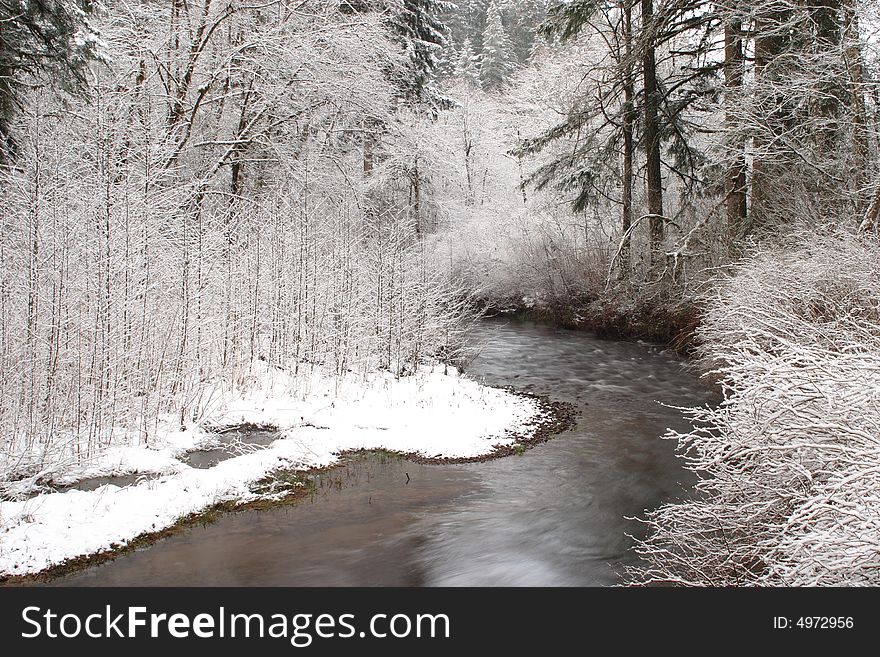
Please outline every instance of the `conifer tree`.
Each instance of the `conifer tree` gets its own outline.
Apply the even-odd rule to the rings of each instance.
[[[496,0],[492,0],[487,11],[487,23],[483,38],[482,51],[480,67],[480,77],[484,88],[488,90],[496,89],[502,86],[515,68],[515,58],[512,43],[503,24],[500,8]]]
[[[85,87],[85,71],[89,61],[97,54],[99,39],[86,18],[93,8],[89,0],[0,0],[0,161],[14,149],[14,139],[10,132],[11,121],[25,101],[25,91],[36,82],[46,82],[70,91],[82,91]]]
[[[456,49],[460,49],[465,40],[470,40],[475,52],[480,53],[483,33],[486,25],[486,14],[489,0],[456,0],[442,15],[443,22],[448,28],[449,40]]]
[[[512,44],[512,48],[518,63],[522,66],[526,64],[531,56],[535,45],[536,32],[535,28],[547,17],[548,0],[509,0],[503,6],[503,15]]]
[[[455,74],[458,78],[464,80],[477,87],[480,87],[480,64],[479,57],[475,54],[470,39],[465,39],[457,58]]]
[[[449,7],[450,3],[440,0],[402,0],[399,11],[393,20],[393,27],[407,55],[407,68],[397,81],[400,97],[405,103],[417,106],[427,107],[434,111],[448,105],[449,101],[443,97],[431,83],[434,71],[438,63],[439,51],[445,43],[446,28],[440,18],[441,12]]]

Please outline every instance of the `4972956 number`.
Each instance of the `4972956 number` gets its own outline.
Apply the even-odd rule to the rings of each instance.
[[[782,616],[778,616],[773,618],[773,628],[778,629],[827,629],[831,630],[838,629],[851,629],[855,626],[853,617],[847,616],[803,616],[793,619]]]
[[[807,616],[805,617],[799,617],[795,623],[795,626],[801,629],[851,629],[854,624],[853,617],[842,617]]]

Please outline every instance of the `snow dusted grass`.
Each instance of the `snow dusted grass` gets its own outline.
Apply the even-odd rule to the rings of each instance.
[[[337,379],[314,367],[293,375],[258,363],[251,379],[232,391],[212,395],[217,400],[205,423],[217,428],[248,423],[277,426],[279,438],[264,449],[256,449],[205,469],[194,469],[179,460],[188,450],[211,444],[212,437],[203,427],[189,426],[183,430],[171,417],[164,419],[156,439],[149,445],[122,445],[111,448],[88,465],[68,470],[60,480],[69,481],[92,476],[138,472],[161,473],[161,477],[123,488],[109,485],[87,492],[76,490],[43,494],[25,500],[0,502],[0,576],[34,573],[79,556],[105,551],[145,533],[160,531],[184,517],[220,503],[255,500],[254,483],[281,469],[311,469],[333,464],[342,452],[361,449],[383,449],[435,458],[470,458],[490,454],[500,445],[513,445],[517,435],[527,435],[542,417],[537,401],[482,385],[443,366],[423,366],[413,375],[399,378],[386,372]]]
[[[741,263],[736,273],[718,287],[708,306],[699,335],[703,341],[703,357],[724,390],[724,401],[719,408],[686,410],[700,428],[688,434],[672,434],[701,480],[694,500],[665,506],[648,516],[650,537],[638,547],[648,564],[634,575],[637,582],[672,582],[688,585],[880,585],[880,245],[869,237],[810,235],[795,244],[761,250]]]

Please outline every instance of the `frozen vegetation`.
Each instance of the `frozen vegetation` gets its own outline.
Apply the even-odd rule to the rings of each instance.
[[[650,537],[639,549],[652,565],[637,574],[638,581],[717,586],[744,585],[880,585],[880,281],[880,249],[875,238],[836,233],[807,233],[786,245],[760,249],[739,264],[708,299],[700,332],[702,361],[725,393],[720,407],[686,410],[699,428],[688,434],[667,436],[678,441],[690,467],[701,477],[693,501],[668,505],[649,515]]]
[[[0,260],[0,572],[26,573],[154,531],[218,501],[247,499],[253,482],[280,468],[307,468],[329,464],[347,449],[382,448],[431,456],[466,457],[487,454],[536,419],[534,403],[469,381],[451,366],[466,354],[465,333],[475,314],[468,290],[452,277],[428,180],[432,162],[419,157],[416,139],[438,97],[424,78],[440,41],[425,1],[412,13],[400,3],[311,2],[253,6],[205,1],[192,4],[111,3],[87,17],[61,2],[50,11],[0,16],[11,27],[3,48],[31,49],[44,67],[26,71],[5,49],[0,55]],[[194,471],[178,458],[212,439],[205,428],[243,422],[277,425],[278,440],[267,449],[242,455],[205,471]],[[130,487],[51,493],[51,486],[112,472],[161,475]],[[6,71],[25,81],[58,75],[57,83],[26,92],[7,84]],[[40,34],[56,34],[58,41],[42,43]]]
[[[649,538],[639,546],[647,565],[634,579],[692,584],[878,584],[878,270],[880,105],[877,2],[771,0],[703,2],[557,0],[310,0],[248,4],[235,0],[19,3],[0,0],[0,509],[0,563],[4,572],[28,572],[148,531],[218,500],[246,499],[254,482],[276,468],[325,465],[341,450],[370,446],[449,457],[483,454],[529,423],[530,402],[470,382],[451,368],[468,356],[467,329],[482,310],[526,310],[567,325],[700,347],[700,361],[726,395],[720,408],[685,410],[699,428],[677,438],[701,480],[695,500],[662,508],[648,516]],[[278,441],[199,473],[182,463],[182,453],[211,441],[208,428],[243,422],[276,424]],[[110,472],[159,476],[127,489],[52,493],[46,487]],[[104,521],[134,506],[139,510],[118,522]]]
[[[179,7],[138,4],[100,14],[92,26],[103,34],[104,65],[95,64],[88,99],[35,93],[28,112],[15,116],[15,160],[0,168],[3,201],[0,234],[0,481],[48,480],[70,465],[88,462],[110,445],[152,445],[160,438],[162,418],[173,415],[181,426],[203,423],[216,402],[215,390],[239,389],[261,362],[288,372],[319,365],[334,379],[380,370],[402,374],[442,356],[448,363],[458,357],[471,313],[465,292],[451,280],[432,243],[418,238],[422,220],[406,200],[394,162],[378,162],[366,177],[363,133],[383,122],[398,125],[391,108],[399,87],[383,67],[407,67],[380,12],[344,15],[330,3],[307,3],[310,10],[262,17],[261,10],[205,4],[178,20]],[[180,34],[169,43],[167,25],[179,26]],[[61,111],[64,102],[77,104],[78,112]]]

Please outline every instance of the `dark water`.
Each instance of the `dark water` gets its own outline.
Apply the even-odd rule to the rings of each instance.
[[[204,469],[212,467],[223,461],[256,449],[264,448],[278,438],[278,432],[267,430],[257,429],[248,431],[232,430],[224,431],[216,435],[214,444],[209,448],[190,451],[179,460],[193,468]],[[133,485],[152,479],[157,478],[161,475],[139,474],[130,474],[90,477],[65,486],[60,486],[55,489],[62,492],[69,490],[93,491],[107,484],[122,487]]]
[[[83,479],[71,485],[58,487],[57,490],[61,492],[71,490],[92,491],[106,485],[114,485],[120,487],[135,485],[143,481],[149,480],[158,477],[158,475],[130,474],[124,475],[98,476]]]
[[[487,320],[477,332],[486,346],[469,367],[470,374],[493,384],[512,385],[576,403],[582,411],[576,429],[521,455],[471,465],[424,465],[382,456],[363,457],[320,478],[311,499],[293,506],[229,514],[209,526],[193,528],[139,551],[56,582],[63,585],[604,585],[618,583],[620,569],[633,559],[627,534],[640,530],[638,524],[626,519],[681,493],[691,480],[674,455],[674,444],[658,439],[668,427],[686,428],[677,411],[659,404],[693,405],[712,401],[712,394],[674,359],[648,346],[597,340],[585,334],[532,325]]]
[[[186,454],[181,461],[194,468],[205,469],[212,467],[223,461],[256,449],[268,446],[278,438],[278,432],[265,430],[254,430],[249,432],[233,431],[228,431],[218,434],[216,440],[216,446],[209,449],[194,450]]]

